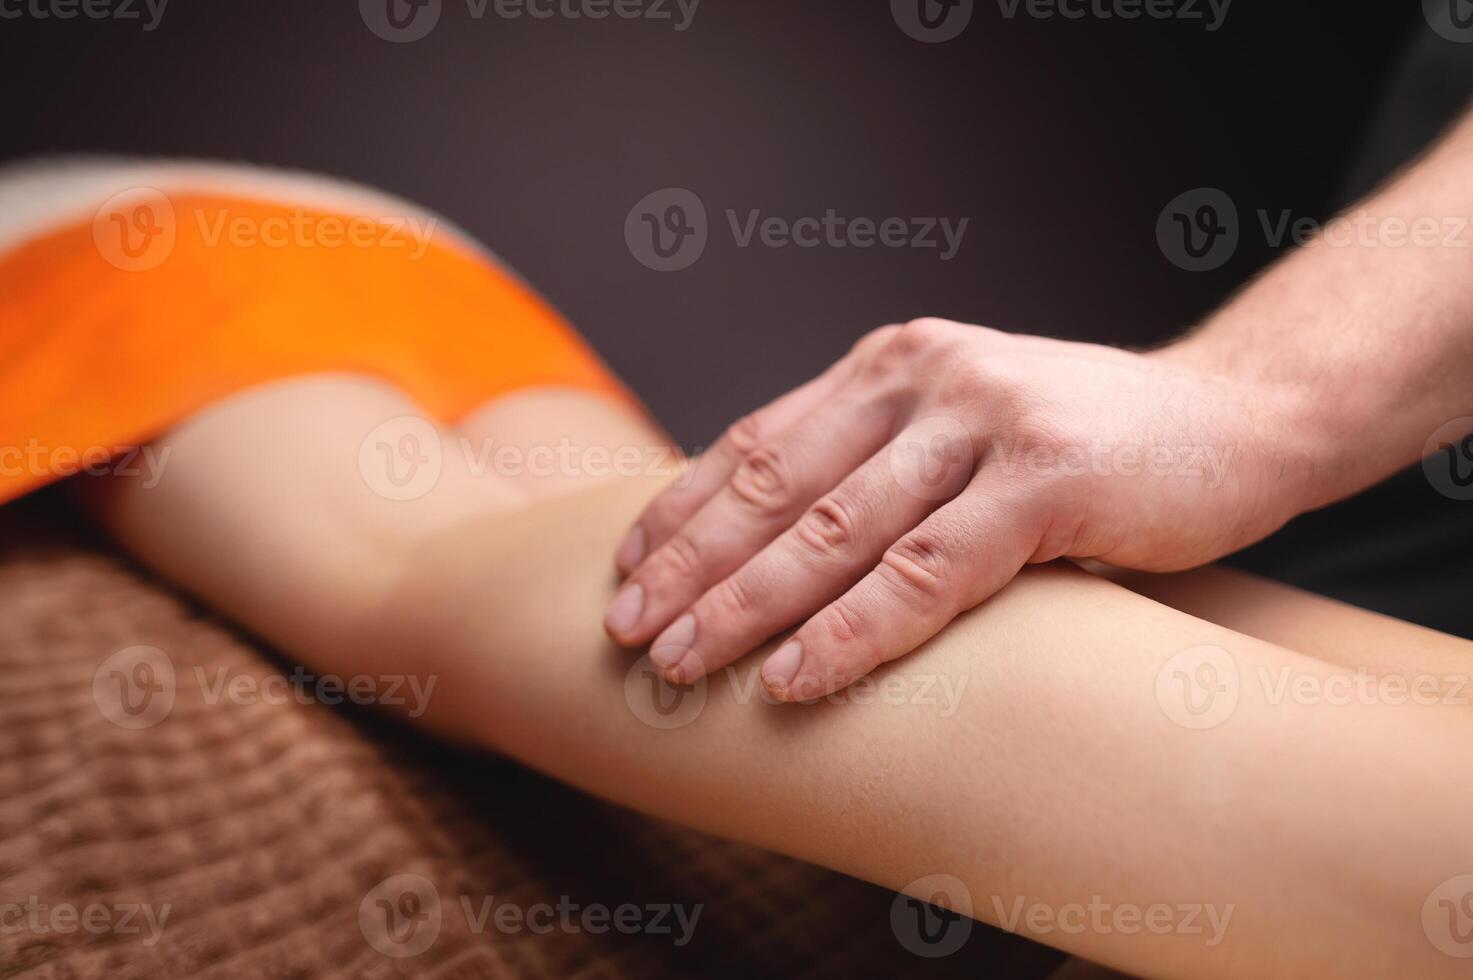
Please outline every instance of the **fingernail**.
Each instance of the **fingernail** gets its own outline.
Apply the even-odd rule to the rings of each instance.
[[[644,531],[640,526],[636,525],[629,531],[616,551],[615,561],[618,566],[623,569],[632,569],[643,560],[646,548],[646,539]]]
[[[761,669],[761,677],[764,684],[774,694],[784,694],[797,673],[802,661],[802,650],[800,642],[796,640],[789,640],[775,651],[764,663]]]
[[[650,658],[660,668],[668,668],[679,662],[692,647],[696,631],[696,624],[692,613],[686,613],[680,617],[655,639],[651,647]]]
[[[616,634],[629,632],[637,623],[644,607],[645,597],[642,585],[635,583],[627,586],[620,592],[607,610],[604,622],[606,630]]]

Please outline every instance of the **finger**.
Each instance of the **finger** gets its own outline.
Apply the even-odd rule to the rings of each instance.
[[[938,494],[913,492],[936,467],[934,458],[910,450],[933,448],[926,423],[913,424],[828,493],[818,499],[792,526],[745,564],[702,594],[651,646],[651,658],[672,683],[689,683],[740,658],[770,637],[811,615],[855,584],[897,540],[945,502]],[[951,481],[953,489],[963,487],[971,475],[970,468]]]
[[[936,511],[884,553],[879,564],[853,588],[813,617],[764,662],[761,673],[764,686],[779,700],[808,700],[837,691],[880,665],[912,651],[946,626],[957,614],[985,599],[1009,582],[1038,549],[1044,530],[1044,502],[995,468],[984,467],[962,495]]]
[[[663,543],[723,486],[749,451],[776,436],[845,387],[860,369],[888,344],[901,328],[893,324],[869,331],[852,346],[849,352],[821,374],[733,425],[694,465],[690,475],[655,498],[635,522],[616,552],[616,566],[626,575]]]
[[[675,484],[661,492],[646,506],[617,549],[615,559],[618,570],[627,576],[649,555],[661,546],[713,496],[724,486],[745,457],[765,441],[772,440],[835,393],[848,378],[851,368],[846,357],[819,375],[731,425],[711,447],[690,465],[694,468]]]
[[[855,398],[831,400],[787,430],[774,441],[751,452],[733,472],[730,480],[682,527],[632,573],[607,613],[604,626],[613,638],[626,645],[646,644],[664,629],[704,591],[737,569],[794,522],[813,501],[836,485],[882,445],[892,428],[891,406]]]

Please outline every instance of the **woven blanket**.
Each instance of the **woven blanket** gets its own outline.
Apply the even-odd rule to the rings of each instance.
[[[411,977],[476,978],[739,976],[851,977],[856,976],[1041,977],[1061,959],[1046,948],[966,920],[948,922],[912,900],[822,869],[685,830],[590,798],[491,754],[455,751],[366,710],[294,698],[210,698],[212,678],[247,678],[255,691],[294,669],[263,644],[139,569],[73,518],[60,499],[45,492],[0,509],[0,977],[56,978],[273,977]],[[116,699],[109,664],[148,669],[148,658],[115,656],[138,646],[165,651],[172,671],[208,682],[175,684],[166,711]]]

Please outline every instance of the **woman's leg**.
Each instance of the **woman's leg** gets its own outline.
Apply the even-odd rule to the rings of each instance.
[[[1186,572],[1163,574],[1109,570],[1104,574],[1125,587],[1194,616],[1325,661],[1372,674],[1422,679],[1447,674],[1449,686],[1464,683],[1473,671],[1473,643],[1224,566],[1216,565]],[[1465,696],[1473,702],[1473,689]]]
[[[599,619],[615,583],[610,556],[618,535],[663,478],[640,476],[522,508],[495,478],[449,476],[417,500],[383,501],[358,471],[359,443],[402,404],[385,397],[358,412],[301,411],[310,381],[222,404],[171,436],[171,463],[157,488],[115,483],[95,496],[103,520],[145,560],[323,672],[408,671],[439,678],[426,720],[614,800],[932,898],[937,889],[961,910],[1099,960],[1144,972],[1217,976],[1322,970],[1351,975],[1451,973],[1462,965],[1433,945],[1442,883],[1472,870],[1467,709],[1377,701],[1327,704],[1274,694],[1259,675],[1322,683],[1342,669],[1193,618],[1078,570],[1037,568],[872,683],[814,707],[764,704],[752,658],[679,695],[604,640]],[[296,412],[295,430],[283,445],[283,416]]]
[[[618,478],[615,456],[637,454],[649,473],[668,473],[674,469],[666,438],[627,406],[579,391],[544,388],[515,393],[488,402],[459,425],[443,425],[392,385],[356,375],[319,375],[264,385],[218,403],[158,439],[153,447],[161,461],[158,475],[74,479],[68,488],[121,543],[146,564],[298,657],[346,667],[371,646],[364,635],[409,550],[424,539],[472,518],[495,514]]]
[[[644,474],[675,473],[680,461],[667,436],[659,432],[649,420],[598,394],[568,388],[541,388],[499,397],[478,408],[454,427],[468,457],[489,463],[488,474],[515,487],[533,500],[566,495],[607,480]]]

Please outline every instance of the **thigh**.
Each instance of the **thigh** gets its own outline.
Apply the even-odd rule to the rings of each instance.
[[[666,435],[648,417],[630,405],[596,393],[570,388],[543,387],[516,392],[488,401],[459,422],[456,429],[473,464],[534,499],[543,499],[580,491],[616,478],[649,475],[678,466],[678,457]]]
[[[529,497],[515,482],[478,469],[456,430],[439,423],[400,390],[384,382],[356,375],[313,375],[262,385],[211,405],[157,439],[148,447],[159,464],[151,472],[130,476],[79,477],[68,487],[107,531],[144,564],[284,646],[306,646],[314,652],[355,649],[374,601],[396,574],[399,556],[416,542],[464,520],[523,505]]]

